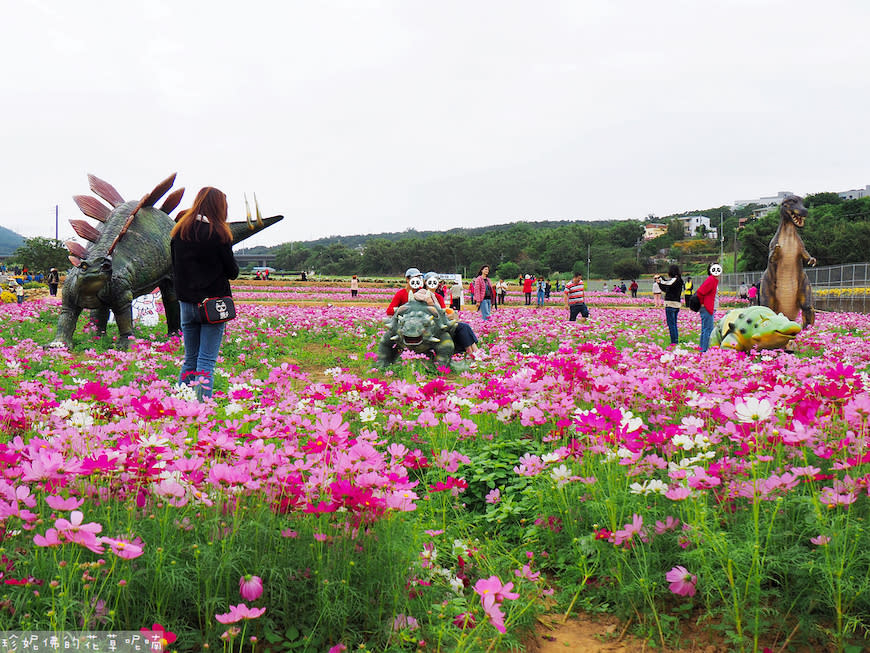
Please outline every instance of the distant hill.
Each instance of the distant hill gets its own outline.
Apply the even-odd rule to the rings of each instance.
[[[0,256],[8,256],[15,252],[24,243],[25,238],[15,232],[4,227],[0,226]]]
[[[519,221],[510,223],[471,228],[455,228],[444,231],[421,231],[410,228],[404,231],[345,236],[330,236],[308,241],[294,241],[309,247],[314,247],[319,245],[328,246],[334,244],[339,244],[354,249],[365,244],[375,238],[394,242],[409,238],[426,238],[434,235],[445,234],[454,234],[472,237],[490,233],[494,234],[509,230],[519,223],[527,224],[535,230],[553,229],[562,226],[580,223],[603,229],[624,221],[618,220],[600,220],[592,221],[560,220],[558,221]],[[236,251],[242,254],[266,254],[280,247],[284,243],[272,246],[257,246]]]

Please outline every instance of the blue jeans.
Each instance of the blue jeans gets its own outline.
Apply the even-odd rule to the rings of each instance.
[[[670,343],[676,345],[679,341],[677,321],[678,314],[680,309],[672,307],[665,307],[666,319],[670,337]]]
[[[179,376],[179,382],[188,385],[193,385],[195,381],[200,383],[197,392],[204,397],[211,397],[213,390],[213,374],[223,337],[225,324],[205,324],[200,322],[197,304],[185,302],[180,302],[181,321],[184,349],[184,359]]]
[[[701,322],[700,347],[701,351],[707,351],[714,326],[713,315],[707,311],[705,307],[702,306],[700,310]]]
[[[544,290],[539,290],[537,293],[537,306],[542,307],[540,306],[544,306],[545,302],[545,294]]]
[[[481,299],[480,304],[479,311],[483,320],[488,320],[490,316],[491,312],[491,299]]]

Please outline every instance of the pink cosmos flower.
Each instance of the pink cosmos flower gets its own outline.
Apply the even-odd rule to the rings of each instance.
[[[59,535],[63,535],[68,541],[82,545],[97,553],[103,553],[103,548],[96,534],[102,531],[102,525],[94,522],[83,524],[83,512],[74,509],[71,514],[69,520],[62,518],[56,520],[55,525]]]
[[[669,588],[673,593],[684,596],[694,596],[696,592],[697,576],[689,573],[685,567],[681,566],[676,566],[666,574],[666,580],[670,583]]]
[[[625,525],[623,529],[618,530],[613,533],[613,542],[615,546],[625,545],[630,546],[633,536],[638,535],[641,540],[646,541],[646,533],[643,529],[643,519],[640,515],[634,514],[631,523]]]
[[[822,546],[826,545],[830,542],[831,538],[825,535],[819,535],[814,537],[810,538],[810,542],[818,546]]]
[[[665,492],[665,497],[675,501],[683,500],[687,498],[691,495],[691,490],[686,487],[681,487],[677,486],[679,487],[674,487]]]
[[[494,575],[486,579],[479,579],[474,587],[475,592],[479,594],[482,605],[493,626],[501,633],[505,633],[506,629],[504,625],[504,616],[500,609],[502,602],[507,599],[515,599],[519,598],[519,594],[510,591],[513,586],[512,582],[503,585],[498,577]]]
[[[260,577],[252,575],[245,575],[240,578],[239,587],[239,591],[242,598],[248,601],[255,601],[262,595],[263,589],[262,579]]]
[[[524,564],[522,569],[518,569],[514,570],[515,576],[534,582],[538,581],[540,577],[540,572],[533,572],[528,564]]]
[[[134,559],[142,555],[144,551],[144,546],[140,540],[133,542],[125,539],[102,537],[101,542],[108,544],[113,553],[120,558],[125,559]]]
[[[80,507],[84,502],[84,500],[75,497],[65,498],[53,495],[45,497],[46,502],[53,510],[68,511],[74,510]]]
[[[57,530],[53,528],[49,528],[46,532],[45,536],[38,534],[35,535],[33,539],[35,545],[42,547],[60,546],[63,542],[59,539]]]
[[[501,497],[500,496],[500,488],[495,488],[488,493],[485,498],[486,503],[492,504],[496,504],[500,502]]]
[[[413,617],[402,614],[398,614],[394,619],[393,626],[393,631],[398,631],[406,629],[413,631],[414,630],[419,629],[419,622]]]
[[[228,613],[220,614],[215,615],[216,620],[223,624],[228,624],[235,623],[242,620],[254,619],[263,615],[267,608],[249,608],[244,602],[237,605],[230,605]]]
[[[659,520],[656,521],[655,530],[658,535],[661,535],[671,530],[675,530],[679,527],[680,521],[672,516],[668,515],[665,521],[663,522]]]

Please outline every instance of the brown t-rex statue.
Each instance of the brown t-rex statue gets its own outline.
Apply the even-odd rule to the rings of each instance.
[[[760,303],[796,322],[799,311],[802,315],[803,328],[813,325],[815,317],[812,298],[812,289],[804,269],[804,262],[815,267],[817,259],[809,254],[797,229],[802,228],[808,212],[801,198],[792,194],[784,198],[780,207],[781,222],[770,243],[768,265],[761,282],[760,293]]]

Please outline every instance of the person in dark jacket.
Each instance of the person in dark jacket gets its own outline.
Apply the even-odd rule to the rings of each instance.
[[[676,346],[679,342],[679,337],[677,321],[678,315],[680,309],[684,283],[677,265],[673,264],[669,266],[668,274],[669,278],[665,280],[659,277],[658,283],[664,292],[664,301],[666,320],[669,332],[670,344]]]
[[[47,282],[49,287],[49,291],[51,296],[56,296],[60,279],[59,272],[56,267],[52,267],[49,272],[47,276]]]
[[[184,359],[178,380],[185,385],[196,385],[198,397],[211,397],[214,388],[213,374],[224,333],[224,323],[214,324],[200,323],[198,304],[207,298],[232,296],[229,280],[238,278],[239,268],[232,251],[232,234],[227,222],[227,206],[226,195],[216,188],[206,187],[199,191],[192,206],[180,214],[171,232],[171,251],[174,285],[180,305],[184,352]]]

